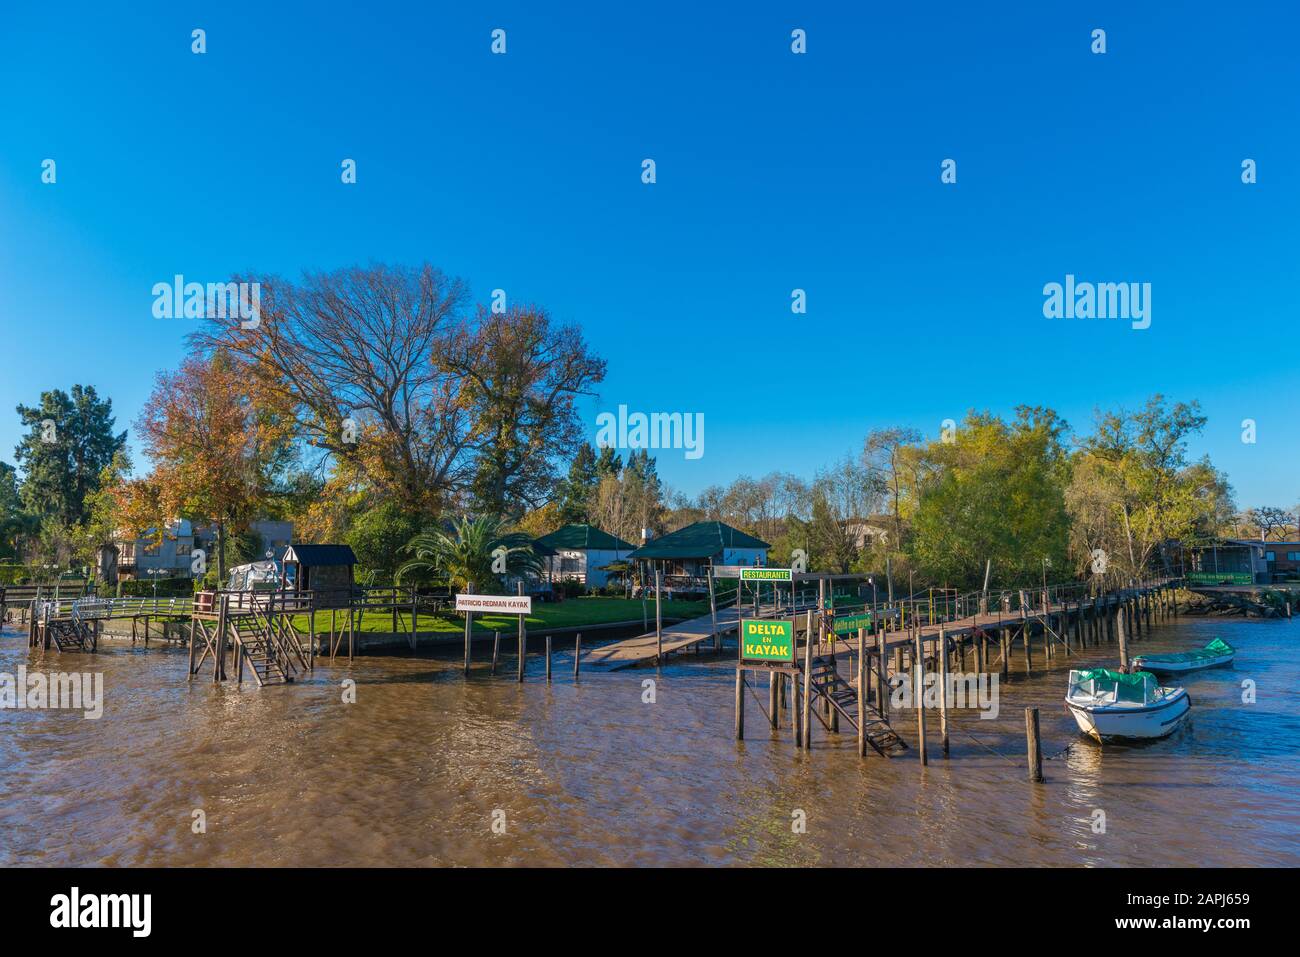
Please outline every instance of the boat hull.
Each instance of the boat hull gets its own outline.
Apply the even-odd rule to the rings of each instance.
[[[1190,710],[1190,701],[1184,689],[1179,689],[1176,693],[1152,705],[1140,707],[1088,706],[1066,699],[1066,704],[1082,732],[1098,741],[1159,739],[1173,733],[1186,719]]]
[[[1187,661],[1177,661],[1163,660],[1158,656],[1138,656],[1134,658],[1133,665],[1135,669],[1160,674],[1181,674],[1210,668],[1221,667],[1231,664],[1235,656],[1234,653],[1209,658]]]

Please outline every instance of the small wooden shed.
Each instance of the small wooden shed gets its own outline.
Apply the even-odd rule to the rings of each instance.
[[[313,593],[313,603],[316,608],[348,608],[352,598],[355,584],[355,567],[357,560],[350,546],[343,544],[324,544],[320,545],[292,544],[286,549],[281,562],[284,587]]]

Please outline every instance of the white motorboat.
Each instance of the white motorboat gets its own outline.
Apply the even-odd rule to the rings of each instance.
[[[1190,700],[1185,689],[1159,686],[1154,675],[1148,672],[1129,674],[1099,668],[1087,670],[1071,670],[1065,702],[1082,732],[1102,742],[1118,739],[1158,739],[1171,734],[1185,721],[1190,710]]]

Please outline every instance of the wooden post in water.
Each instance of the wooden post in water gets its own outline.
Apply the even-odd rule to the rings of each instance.
[[[656,659],[656,665],[662,664],[662,611],[661,590],[662,576],[661,569],[655,569],[655,596],[656,618],[656,644],[657,648]]]
[[[547,634],[545,640],[545,678],[548,685],[552,680],[552,642],[551,635]]]
[[[802,724],[803,740],[805,749],[810,749],[811,745],[811,677],[813,637],[811,611],[807,616],[806,639],[804,661],[803,683]]]
[[[463,666],[464,674],[468,676],[471,665],[471,640],[472,618],[472,611],[466,610],[465,617],[464,644],[464,662]],[[473,590],[474,584],[471,582],[467,584],[466,594],[473,594]]]
[[[866,752],[865,723],[865,716],[867,696],[866,689],[869,672],[865,664],[866,654],[865,627],[859,627],[858,632],[857,696],[858,709],[857,714],[858,749],[860,757],[865,756]]]
[[[417,646],[418,618],[418,596],[416,590],[416,586],[412,585],[411,592],[411,617],[410,650],[415,651]]]
[[[526,661],[526,634],[525,615],[521,614],[518,617],[518,634],[517,643],[518,651],[517,674],[517,682],[521,684],[524,680]],[[518,584],[518,594],[522,596],[524,587],[521,580]]]
[[[717,612],[716,603],[715,582],[712,564],[707,569],[707,579],[711,620],[711,625],[714,637],[715,652],[721,653],[722,648],[722,641],[717,622]]]
[[[949,753],[949,723],[947,690],[948,680],[948,640],[944,629],[941,625],[938,639],[940,647],[939,664],[941,740],[943,753],[946,757]]]
[[[876,635],[877,643],[877,659],[876,663],[877,671],[877,709],[883,718],[888,719],[890,711],[889,698],[889,691],[887,679],[886,636],[884,630],[879,630]]]
[[[582,639],[581,633],[576,633],[575,644],[574,677],[575,682],[579,679]]]
[[[1119,646],[1120,666],[1120,670],[1126,673],[1129,671],[1129,665],[1126,630],[1122,611],[1117,608],[1115,615],[1117,626],[1117,637]]]
[[[1044,779],[1042,771],[1042,756],[1039,732],[1039,712],[1037,708],[1025,708],[1025,715],[1029,776],[1029,780],[1034,783],[1042,783]]]
[[[495,675],[498,666],[500,642],[500,631],[494,631],[494,637],[492,658],[490,674]]]
[[[914,647],[911,678],[914,686],[914,704],[917,714],[918,751],[922,766],[928,764],[924,699],[924,676],[925,672],[923,646],[919,628],[913,628]]]
[[[218,617],[218,631],[215,644],[216,654],[216,659],[214,663],[214,673],[213,684],[218,683],[222,677],[224,662],[225,636],[228,614],[228,596],[221,595]]]
[[[735,695],[735,730],[736,740],[744,740],[744,699],[743,695],[744,685],[743,670],[740,666],[736,670]]]

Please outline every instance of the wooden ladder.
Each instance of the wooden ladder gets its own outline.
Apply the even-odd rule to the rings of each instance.
[[[97,650],[92,625],[65,619],[51,619],[47,625],[50,637],[60,653],[73,652],[92,652]]]
[[[814,695],[828,702],[856,733],[859,725],[858,706],[858,694],[855,680],[851,682],[840,675],[832,659],[828,657],[813,658],[810,686]],[[867,704],[865,714],[861,717],[865,741],[882,756],[895,757],[907,751],[908,747],[882,714],[874,707]],[[811,711],[826,725],[815,707]]]
[[[293,677],[281,663],[279,650],[268,634],[266,626],[257,618],[250,616],[239,616],[230,618],[229,627],[237,657],[241,653],[250,666],[258,686],[285,684],[293,681]],[[236,658],[236,669],[240,661]]]

